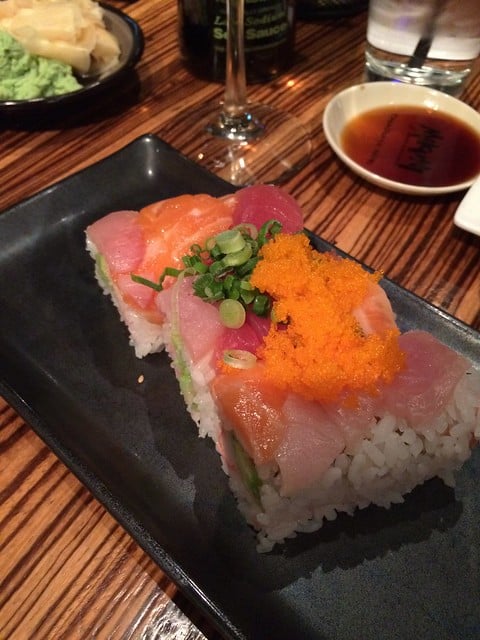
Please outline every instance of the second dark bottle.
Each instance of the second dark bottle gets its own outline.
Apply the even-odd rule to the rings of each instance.
[[[295,5],[294,0],[245,0],[245,46],[247,82],[264,82],[276,77],[292,63],[294,47]],[[185,65],[196,75],[211,80],[223,82],[225,78],[226,22],[226,0],[178,0],[178,19],[180,48]]]

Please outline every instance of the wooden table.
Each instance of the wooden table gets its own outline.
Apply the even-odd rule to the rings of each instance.
[[[0,399],[1,452],[0,473],[0,638],[20,640],[74,638],[220,638],[217,632],[47,447],[7,403]],[[321,118],[325,106],[334,93],[362,80],[365,14],[356,17],[297,24],[297,57],[291,70],[270,84],[250,86],[249,96],[293,110],[311,129],[315,143],[312,160],[304,170],[285,185],[305,209],[305,226],[374,268],[382,269],[390,278],[479,330],[480,326],[480,239],[453,226],[452,216],[463,194],[423,198],[388,193],[357,178],[335,158],[322,133]],[[49,123],[3,125],[0,141],[0,211],[117,150],[144,133],[155,133],[185,153],[190,147],[188,131],[182,133],[171,126],[179,105],[192,109],[207,99],[222,96],[222,86],[193,78],[182,65],[177,44],[175,0],[141,0],[133,4],[115,3],[139,22],[145,34],[145,52],[138,66],[139,91],[118,89],[84,110]],[[480,108],[480,74],[478,66],[462,98],[476,109]]]

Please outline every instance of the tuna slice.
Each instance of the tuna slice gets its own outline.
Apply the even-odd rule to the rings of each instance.
[[[239,190],[236,195],[236,206],[234,212],[234,223],[239,224],[243,222],[252,223],[258,228],[271,219],[277,219],[282,225],[282,232],[287,233],[294,233],[303,229],[303,214],[299,206],[291,195],[277,187],[269,185],[255,185]]]
[[[382,390],[383,406],[389,411],[395,415],[406,419],[412,427],[421,430],[428,427],[429,423],[444,410],[451,399],[454,388],[468,369],[469,365],[467,360],[440,342],[429,333],[422,331],[410,331],[400,336],[399,340],[400,346],[406,355],[406,367],[401,373],[397,375],[393,383]]]

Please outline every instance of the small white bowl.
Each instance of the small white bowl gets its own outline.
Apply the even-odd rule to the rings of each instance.
[[[394,105],[422,107],[452,116],[464,122],[480,135],[480,114],[463,102],[451,96],[436,90],[421,86],[391,82],[372,82],[353,86],[341,92],[331,99],[326,108],[323,117],[323,128],[328,142],[340,159],[356,173],[368,181],[378,186],[398,192],[419,195],[428,195],[443,194],[467,189],[474,182],[476,175],[464,182],[445,186],[435,187],[422,186],[395,181],[370,171],[353,160],[345,152],[341,145],[341,136],[346,124],[360,114],[375,109]]]

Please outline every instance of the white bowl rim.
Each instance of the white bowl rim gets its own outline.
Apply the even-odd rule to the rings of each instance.
[[[377,95],[383,99],[374,101],[363,108],[358,108],[357,115],[375,108],[395,104],[405,104],[419,105],[418,99],[421,95],[425,99],[429,98],[436,103],[438,110],[460,119],[462,112],[469,115],[469,126],[480,135],[480,113],[464,102],[454,97],[435,89],[411,84],[389,81],[378,82],[367,82],[351,86],[341,91],[330,99],[324,111],[323,118],[323,128],[327,141],[339,158],[352,170],[366,180],[378,186],[397,192],[415,195],[438,195],[450,193],[467,189],[472,185],[477,176],[465,181],[444,186],[430,187],[400,182],[389,179],[366,169],[348,156],[338,142],[340,131],[334,132],[331,123],[331,116],[333,109],[347,99],[349,95],[364,93],[371,98]],[[415,95],[416,101],[410,101],[407,97]]]

